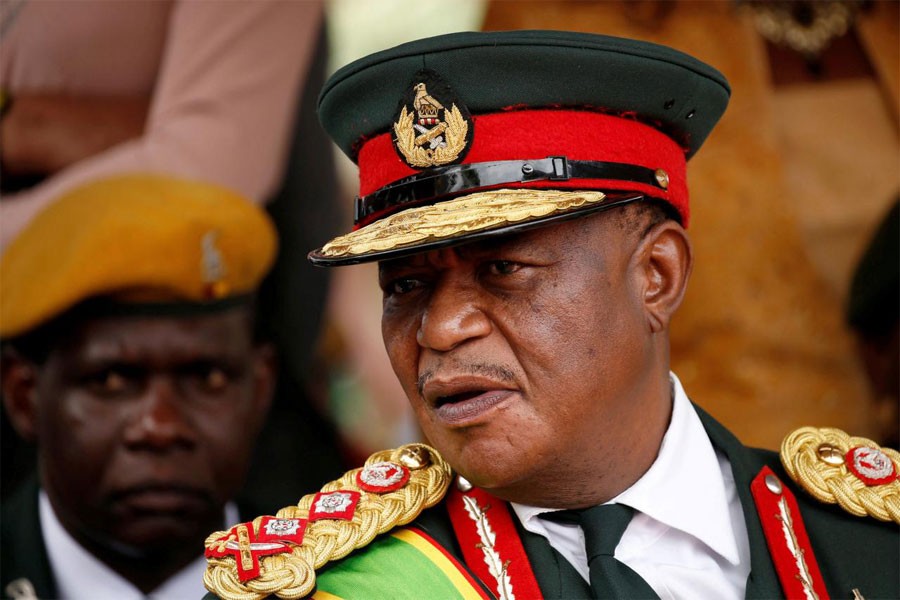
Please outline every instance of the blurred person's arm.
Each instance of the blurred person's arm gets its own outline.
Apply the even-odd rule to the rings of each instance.
[[[55,173],[77,162],[98,154],[118,144],[142,136],[151,99],[142,97],[82,96],[41,92],[16,94],[15,102],[4,116],[0,131],[4,176],[46,175]]]
[[[3,248],[48,201],[67,189],[93,179],[114,173],[140,171],[161,172],[218,183],[232,188],[258,202],[267,201],[281,177],[298,87],[308,65],[321,15],[321,3],[308,0],[281,2],[179,2],[173,7],[163,56],[143,134],[63,168],[27,191],[7,195],[0,204],[0,244]],[[58,149],[45,154],[66,154]],[[14,112],[17,98],[6,117]]]

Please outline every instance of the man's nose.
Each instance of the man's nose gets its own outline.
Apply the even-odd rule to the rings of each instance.
[[[473,284],[466,284],[458,279],[444,278],[434,289],[421,319],[417,335],[417,342],[422,347],[441,352],[450,351],[465,342],[487,336],[493,330],[490,319],[479,302],[479,296]]]
[[[154,376],[149,379],[145,392],[138,402],[138,406],[126,428],[124,438],[125,444],[134,449],[147,449],[157,451],[164,451],[175,448],[192,448],[196,441],[194,429],[187,418],[185,400],[181,395],[173,378],[168,376]]]

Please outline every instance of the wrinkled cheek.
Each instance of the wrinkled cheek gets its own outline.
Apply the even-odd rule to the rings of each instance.
[[[399,326],[382,319],[382,332],[385,348],[393,370],[405,392],[408,398],[412,400],[418,397],[417,384],[418,374],[419,347],[416,341],[416,327],[409,325]],[[413,408],[418,410],[414,403]]]

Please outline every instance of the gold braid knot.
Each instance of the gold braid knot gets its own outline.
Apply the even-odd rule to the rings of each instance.
[[[375,453],[365,462],[366,466],[385,461],[399,463],[410,468],[409,481],[402,488],[385,493],[370,493],[359,488],[356,475],[361,469],[354,469],[324,486],[322,492],[342,490],[359,491],[361,496],[351,521],[323,519],[308,522],[301,545],[292,547],[291,552],[260,557],[260,576],[244,582],[239,580],[234,557],[209,558],[203,581],[206,588],[224,600],[257,600],[273,594],[282,599],[303,598],[312,593],[316,582],[316,571],[329,562],[340,559],[354,550],[368,545],[376,536],[413,521],[423,510],[436,504],[444,497],[451,480],[451,469],[436,450],[423,444],[409,444],[399,448]],[[316,494],[309,494],[300,499],[297,505],[280,509],[275,517],[307,519]],[[208,536],[204,545],[209,548],[229,532],[219,531]],[[251,522],[255,532],[259,532],[262,517],[258,517]]]
[[[804,427],[791,433],[783,440],[780,455],[782,463],[791,478],[821,502],[840,505],[846,511],[857,516],[871,516],[880,520],[900,523],[900,480],[896,479],[881,485],[868,485],[848,469],[843,458],[851,448],[866,447],[878,450],[892,460],[895,474],[900,468],[900,452],[889,448],[882,448],[872,440],[860,437],[852,437],[840,429]]]

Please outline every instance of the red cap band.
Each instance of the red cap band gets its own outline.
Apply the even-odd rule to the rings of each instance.
[[[542,109],[511,111],[473,116],[474,132],[472,145],[462,164],[494,161],[543,159],[549,156],[564,156],[571,160],[605,161],[636,165],[666,172],[669,182],[667,190],[629,181],[572,179],[564,181],[543,181],[505,185],[504,188],[538,188],[636,191],[671,204],[681,215],[683,224],[687,225],[689,214],[685,152],[674,140],[654,128],[634,120],[590,111]],[[395,150],[392,143],[392,132],[387,132],[365,142],[358,155],[360,174],[360,196],[368,195],[396,181],[420,172],[408,166]]]

